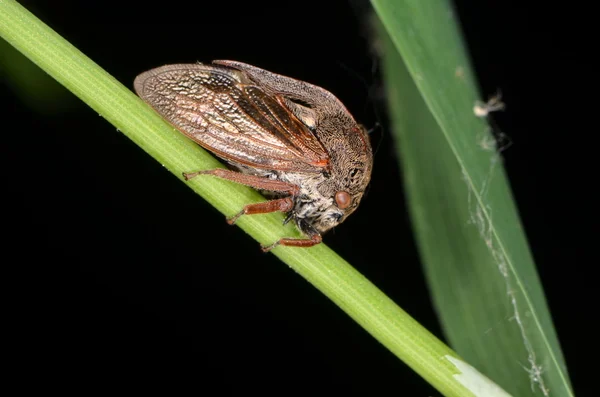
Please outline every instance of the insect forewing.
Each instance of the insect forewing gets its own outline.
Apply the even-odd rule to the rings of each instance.
[[[256,84],[242,71],[225,66],[196,64],[165,65],[140,74],[134,82],[136,93],[179,130],[208,150],[228,161],[267,170],[306,172],[320,172],[329,165],[329,155],[321,143],[307,126],[300,121],[288,108],[283,97],[276,92],[266,92],[260,85]]]

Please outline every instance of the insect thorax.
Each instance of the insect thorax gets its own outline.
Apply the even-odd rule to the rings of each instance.
[[[335,205],[333,195],[323,195],[318,187],[329,182],[328,178],[322,173],[311,174],[262,170],[250,167],[232,164],[235,168],[241,172],[278,180],[290,183],[300,188],[300,192],[294,199],[294,208],[291,215],[300,229],[305,233],[310,234],[316,232],[323,233],[340,223],[345,217],[344,211],[340,209]],[[286,194],[282,194],[261,190],[262,194],[270,198],[276,198],[286,196]],[[315,230],[310,230],[311,226]]]

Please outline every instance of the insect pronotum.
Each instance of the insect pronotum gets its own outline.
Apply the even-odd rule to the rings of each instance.
[[[280,211],[287,214],[284,224],[293,219],[306,238],[283,238],[261,249],[266,252],[277,246],[310,247],[322,242],[321,234],[344,221],[358,206],[371,176],[373,157],[368,135],[363,127],[357,123],[341,102],[331,93],[314,85],[267,71],[244,63],[220,60],[207,64],[178,64],[162,66],[142,73],[135,79],[134,86],[138,95],[181,132],[226,162],[231,169],[215,169],[184,173],[185,180],[201,175],[211,175],[255,188],[270,196],[271,200],[247,205],[237,214],[227,219],[229,224],[234,224],[241,215],[266,213]]]

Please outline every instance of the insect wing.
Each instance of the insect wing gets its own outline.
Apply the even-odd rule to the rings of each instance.
[[[329,166],[329,155],[319,140],[286,106],[282,96],[269,93],[246,77],[243,72],[226,67],[197,64],[163,66],[140,74],[134,82],[136,93],[179,130],[208,150],[228,161],[267,170],[306,172],[319,172]]]

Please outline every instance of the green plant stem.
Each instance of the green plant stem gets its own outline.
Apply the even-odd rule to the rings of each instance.
[[[0,0],[0,35],[35,63],[76,95],[180,179],[182,171],[220,167],[214,158],[192,142],[175,131],[134,94],[24,8],[12,0]],[[386,347],[446,396],[473,396],[455,377],[460,372],[450,359],[460,361],[457,355],[420,325],[333,251],[322,244],[309,249],[277,247],[272,252],[327,296]],[[186,184],[225,215],[233,215],[245,204],[262,200],[260,195],[248,188],[212,178],[197,178]],[[269,243],[283,236],[298,235],[294,227],[282,226],[283,215],[272,214],[263,216],[243,217],[237,225],[261,243]]]

